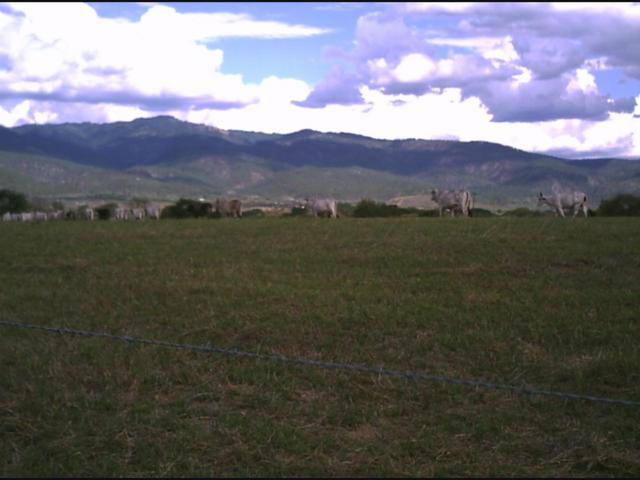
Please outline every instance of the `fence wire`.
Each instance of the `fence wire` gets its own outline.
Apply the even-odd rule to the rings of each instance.
[[[560,398],[630,406],[640,406],[640,401],[617,399],[549,390],[544,390],[531,387],[492,383],[479,380],[460,379],[443,376],[410,371],[391,370],[385,368],[354,364],[321,361],[297,357],[291,357],[275,354],[252,352],[213,346],[209,344],[203,345],[196,345],[135,337],[126,335],[117,335],[101,332],[92,332],[62,327],[47,326],[0,320],[0,326],[14,327],[48,332],[52,333],[103,338],[122,341],[130,343],[150,345],[207,353],[212,353],[292,364],[311,366],[319,368],[365,373],[388,377],[403,378],[411,380],[444,383],[497,390],[532,396],[550,396]]]

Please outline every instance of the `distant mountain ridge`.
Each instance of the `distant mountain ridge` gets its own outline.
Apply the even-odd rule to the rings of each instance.
[[[470,188],[485,205],[531,204],[538,190],[547,191],[552,188],[585,190],[594,199],[621,192],[640,193],[640,162],[615,159],[599,159],[572,161],[552,156],[527,152],[499,144],[479,141],[421,140],[417,139],[383,140],[350,133],[326,133],[305,129],[288,134],[273,134],[222,129],[181,121],[168,115],[107,124],[71,123],[0,128],[0,188],[12,186],[30,194],[66,197],[123,198],[129,195],[171,199],[187,195],[235,195],[243,197],[284,201],[309,195],[329,195],[352,201],[364,196],[379,200],[423,194],[433,188]],[[83,189],[59,176],[47,174],[47,161],[52,168],[65,169],[77,176],[84,174],[93,179]],[[100,175],[110,178],[101,189]]]

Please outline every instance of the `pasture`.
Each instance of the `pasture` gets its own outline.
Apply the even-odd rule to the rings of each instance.
[[[464,218],[318,219],[296,217],[211,220],[193,220],[0,223],[0,320],[133,336],[141,338],[399,370],[640,402],[640,220],[635,218]],[[407,379],[95,338],[0,326],[0,475],[5,476],[530,476],[615,477],[640,475],[640,407]]]

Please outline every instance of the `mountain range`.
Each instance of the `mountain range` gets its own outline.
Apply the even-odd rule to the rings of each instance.
[[[222,129],[182,121],[166,116],[105,124],[79,123],[28,125],[11,128],[0,127],[0,187],[22,192],[30,196],[67,201],[125,201],[134,197],[160,201],[174,201],[181,197],[212,199],[221,195],[242,198],[249,204],[288,203],[313,195],[333,196],[342,201],[356,202],[363,198],[402,204],[413,200],[426,206],[431,188],[467,188],[474,192],[477,205],[489,208],[534,207],[537,191],[581,190],[587,193],[594,208],[602,198],[621,193],[640,193],[640,161],[607,158],[584,160],[571,160],[529,152],[490,142],[406,139],[402,140],[383,140],[347,133],[329,133],[307,130],[286,134],[272,134]]]

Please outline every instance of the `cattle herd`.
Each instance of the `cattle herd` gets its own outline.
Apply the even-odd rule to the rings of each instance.
[[[71,220],[93,220],[97,218],[96,211],[87,205],[74,209],[58,210],[49,212],[37,211],[17,213],[7,212],[2,216],[2,221],[37,221],[66,219]],[[443,190],[433,189],[431,193],[431,199],[438,207],[440,217],[444,211],[449,211],[452,217],[458,212],[464,216],[472,216],[473,202],[473,195],[467,190],[462,189],[454,190]],[[552,208],[557,216],[565,217],[565,210],[572,210],[574,218],[581,210],[588,217],[587,198],[585,193],[576,191],[572,193],[556,193],[546,196],[540,192],[538,196],[538,206],[548,206]],[[107,217],[117,220],[128,220],[161,219],[161,210],[159,206],[151,205],[145,207],[132,208],[119,205],[111,208]],[[339,217],[336,199],[330,198],[306,198],[302,207],[315,217],[322,216],[333,218]],[[218,216],[238,218],[242,217],[242,204],[240,200],[229,200],[222,198],[218,198],[215,203],[215,210]]]
[[[70,220],[95,220],[97,217],[96,209],[86,206],[82,206],[77,208],[71,208],[63,210],[46,211],[37,211],[17,213],[7,212],[3,214],[2,221],[23,221]],[[119,206],[115,206],[110,209],[109,217],[118,220],[127,220],[132,219],[141,220],[146,218],[153,219],[160,219],[160,208],[156,206],[149,206],[142,208],[134,208]]]

